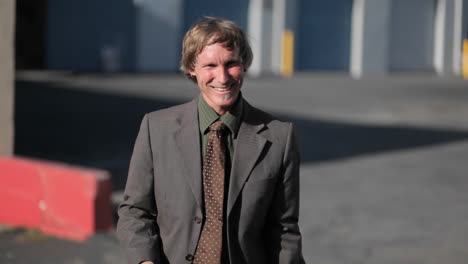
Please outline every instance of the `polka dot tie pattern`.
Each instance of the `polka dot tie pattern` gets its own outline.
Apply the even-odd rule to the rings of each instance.
[[[223,133],[226,125],[221,121],[216,121],[210,127],[210,131],[208,135],[208,140],[203,167],[203,184],[205,208],[205,222],[203,226],[201,234],[196,251],[193,263],[198,264],[221,264],[222,240],[223,214],[224,191],[225,169],[225,149]]]

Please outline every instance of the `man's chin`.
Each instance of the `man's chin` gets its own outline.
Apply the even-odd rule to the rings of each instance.
[[[230,93],[228,93],[224,95],[220,95],[220,99],[223,101],[228,101],[235,97],[235,95]]]

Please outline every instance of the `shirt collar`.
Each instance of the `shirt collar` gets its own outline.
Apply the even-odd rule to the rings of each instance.
[[[238,133],[241,121],[243,109],[243,99],[241,93],[240,93],[237,100],[231,110],[227,113],[221,116],[218,114],[206,103],[201,94],[200,94],[198,102],[198,116],[199,120],[200,132],[203,134],[207,133],[209,126],[213,123],[219,119],[224,122],[234,137],[235,139]]]

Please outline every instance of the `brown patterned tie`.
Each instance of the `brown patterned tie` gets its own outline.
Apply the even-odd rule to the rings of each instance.
[[[203,182],[205,209],[205,221],[197,247],[193,263],[198,264],[221,264],[222,240],[223,214],[224,188],[225,166],[225,149],[223,133],[225,125],[222,121],[215,121],[210,127],[210,131],[208,135],[208,142],[203,167]]]

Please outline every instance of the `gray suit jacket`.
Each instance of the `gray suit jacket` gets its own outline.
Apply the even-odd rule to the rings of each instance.
[[[197,99],[185,104],[147,114],[143,119],[133,152],[123,202],[119,208],[119,221],[117,227],[117,232],[131,264],[136,264],[144,260],[151,260],[157,263],[188,263],[195,251],[202,226],[199,218],[203,218],[202,180],[201,175],[201,152],[197,108]],[[294,136],[292,124],[281,122],[245,102],[242,122],[238,133],[232,165],[226,208],[226,239],[229,258],[232,264],[250,263],[254,264],[269,263],[304,263],[301,251],[301,236],[298,225],[299,197],[299,155]]]

